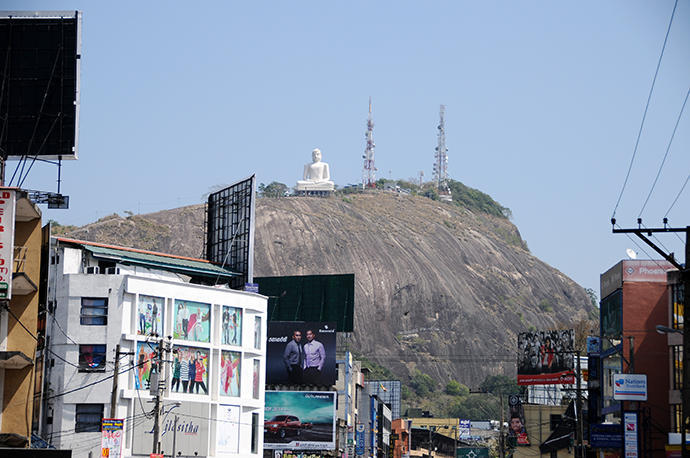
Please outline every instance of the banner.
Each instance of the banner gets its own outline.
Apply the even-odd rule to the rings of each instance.
[[[335,410],[336,392],[284,391],[266,391],[265,398],[264,443],[265,449],[316,450],[335,450]]]
[[[201,303],[181,300],[175,300],[174,313],[174,323],[173,338],[198,342],[210,342],[210,304]]]
[[[221,405],[218,406],[218,418],[216,422],[216,438],[217,442],[216,449],[217,454],[223,454],[230,453],[235,454],[239,453],[240,407],[231,405]]]
[[[173,349],[173,363],[172,380],[170,388],[171,392],[179,393],[200,394],[207,395],[209,385],[208,381],[209,367],[209,349],[183,346],[175,346]],[[233,352],[221,352],[224,353],[235,353]]]
[[[227,306],[223,306],[222,309],[221,334],[221,344],[225,345],[242,346],[242,309]]]
[[[574,363],[574,332],[570,330],[541,331],[521,333],[518,336],[518,366],[517,379],[518,385],[567,384],[575,384]]]
[[[240,397],[240,383],[241,361],[241,352],[225,351],[221,351],[220,370],[220,383],[219,392],[220,396],[227,396]]]
[[[106,419],[105,417],[102,421],[101,457],[115,458],[119,458],[121,455],[123,435],[123,427],[124,419]]]
[[[297,322],[268,322],[268,329],[266,367],[266,384],[271,385],[276,384],[330,386],[335,384],[336,376],[336,340],[335,323]]]
[[[160,297],[155,297],[143,295],[139,295],[137,307],[137,335],[158,336],[164,335],[162,327],[164,304],[164,299]]]
[[[517,445],[522,446],[529,446],[530,444],[526,430],[524,412],[520,397],[517,395],[509,395],[509,408],[510,412],[509,419],[509,437],[515,437]]]
[[[0,299],[11,299],[12,275],[14,267],[14,263],[13,259],[14,251],[15,216],[16,198],[16,194],[14,190],[2,189],[0,192]]]

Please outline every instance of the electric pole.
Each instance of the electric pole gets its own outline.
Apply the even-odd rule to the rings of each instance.
[[[120,343],[116,345],[114,368],[113,385],[112,389],[110,411],[110,418],[115,418],[116,413],[117,397],[119,370]]]
[[[686,431],[690,422],[690,332],[686,332],[685,323],[689,323],[690,317],[687,298],[690,291],[690,225],[683,228],[675,228],[667,227],[668,219],[663,217],[664,228],[642,228],[642,218],[637,218],[638,228],[626,229],[615,229],[616,219],[611,217],[612,233],[631,233],[636,235],[681,272],[684,295],[683,320],[683,339],[682,364],[683,368],[681,394],[681,419],[680,423],[682,458],[690,458],[690,452],[686,445],[687,435]],[[675,258],[674,253],[666,253],[648,238],[655,233],[678,233],[683,231],[686,235],[685,246],[685,265],[680,264]]]

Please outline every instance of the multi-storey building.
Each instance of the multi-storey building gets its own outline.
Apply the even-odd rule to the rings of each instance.
[[[224,286],[234,274],[207,261],[62,238],[52,238],[50,250],[47,331],[48,339],[41,435],[56,447],[73,449],[73,456],[100,456],[102,418],[123,419],[122,456],[147,456],[156,449],[154,423],[159,416],[158,450],[164,454],[179,453],[184,456],[259,456],[263,451],[266,297],[254,293],[232,290]]]
[[[40,282],[41,236],[41,212],[27,197],[26,192],[10,188],[0,188],[0,447],[27,447],[30,443],[34,405],[35,357],[37,347],[38,315],[38,286]]]

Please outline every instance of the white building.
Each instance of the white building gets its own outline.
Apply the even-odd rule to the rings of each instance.
[[[185,456],[262,456],[263,450],[265,344],[267,297],[210,285],[226,282],[234,274],[205,261],[54,237],[51,241],[48,285],[47,345],[40,435],[59,449],[72,449],[74,457],[101,456],[101,419],[106,418],[124,419],[121,456],[148,456],[153,450],[154,398],[157,372],[162,372],[158,386],[162,387],[160,443],[161,453]],[[111,414],[111,399],[116,355],[119,360],[115,407]],[[164,361],[158,370],[156,363],[159,353]]]

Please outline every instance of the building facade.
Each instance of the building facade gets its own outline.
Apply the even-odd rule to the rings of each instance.
[[[260,456],[263,451],[266,297],[215,285],[226,282],[233,274],[205,261],[54,237],[51,242],[48,284],[47,352],[40,435],[58,448],[72,449],[74,456],[100,456],[101,422],[103,418],[123,419],[122,456],[147,456],[158,447],[159,453],[193,456]],[[155,443],[156,423],[160,424]]]

